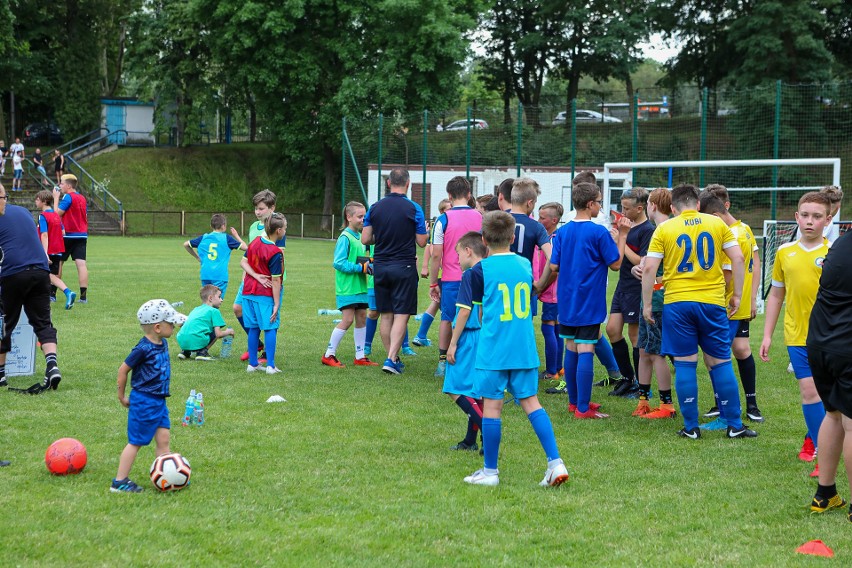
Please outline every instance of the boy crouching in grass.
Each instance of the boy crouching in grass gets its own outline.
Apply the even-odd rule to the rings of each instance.
[[[129,479],[129,474],[140,448],[149,445],[153,438],[156,443],[156,455],[162,455],[170,452],[170,422],[166,399],[170,394],[170,364],[167,338],[172,336],[176,325],[181,325],[187,320],[186,316],[175,311],[168,301],[161,298],[144,303],[137,312],[137,317],[145,334],[118,369],[117,392],[119,402],[128,410],[128,442],[121,455],[117,473],[111,484],[110,491],[117,492],[140,493],[143,489]],[[128,376],[132,372],[130,397],[125,395]]]
[[[234,330],[226,326],[224,319],[219,310],[223,300],[220,288],[211,284],[205,284],[200,291],[201,305],[193,309],[190,313],[185,324],[178,333],[177,340],[182,352],[177,356],[181,359],[189,359],[195,352],[195,359],[203,361],[213,360],[208,351],[218,339],[234,335]]]
[[[482,239],[491,254],[467,271],[470,275],[460,288],[456,304],[461,308],[456,318],[456,327],[465,327],[475,303],[482,305],[482,329],[476,355],[475,367],[479,372],[475,378],[474,391],[484,398],[482,429],[485,467],[464,478],[465,482],[477,485],[495,486],[499,484],[497,464],[502,430],[501,416],[505,389],[511,393],[526,413],[547,457],[547,469],[540,486],[557,486],[568,480],[569,474],[559,454],[550,418],[537,399],[539,361],[531,315],[530,294],[533,285],[532,266],[527,260],[511,252],[510,246],[514,239],[515,219],[504,211],[493,211],[483,216]]]
[[[479,373],[475,367],[481,324],[481,306],[473,305],[464,325],[459,325],[458,318],[463,308],[457,305],[455,318],[447,354],[447,365],[444,379],[443,390],[461,409],[468,417],[468,428],[465,438],[450,449],[473,451],[477,451],[476,434],[482,427],[482,403],[474,389],[475,376]],[[461,283],[470,278],[469,269],[478,264],[488,254],[480,232],[472,231],[461,236],[455,246],[462,271]]]

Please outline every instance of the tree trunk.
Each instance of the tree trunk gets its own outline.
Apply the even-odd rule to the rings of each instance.
[[[253,97],[249,97],[249,102],[250,142],[256,142],[257,132],[257,114],[255,102]]]
[[[323,156],[325,180],[324,187],[323,214],[321,222],[321,229],[324,231],[332,231],[331,223],[332,223],[331,217],[334,205],[337,174],[336,170],[338,162],[336,158],[334,150],[327,143],[323,143]]]
[[[635,92],[633,82],[629,72],[628,72],[624,78],[626,87],[628,102],[632,104],[634,97]]]

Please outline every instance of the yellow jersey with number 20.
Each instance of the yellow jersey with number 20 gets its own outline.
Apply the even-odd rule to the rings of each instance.
[[[694,210],[688,210],[662,223],[654,233],[648,251],[648,257],[661,258],[664,271],[665,295],[664,305],[679,302],[694,302],[725,306],[725,286],[723,263],[728,259],[722,250],[737,246],[737,240],[727,225],[716,216],[700,213]]]
[[[777,251],[772,276],[772,286],[785,289],[786,310],[784,317],[784,332],[786,346],[806,346],[810,316],[817,294],[824,260],[830,246],[828,240],[824,238],[821,244],[810,250],[806,249],[799,240],[780,246]]]

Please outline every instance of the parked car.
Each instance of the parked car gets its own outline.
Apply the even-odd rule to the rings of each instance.
[[[578,109],[576,112],[576,118],[577,122],[619,123],[623,121],[615,117],[604,115],[598,112],[590,110],[584,110]],[[561,111],[556,116],[552,122],[552,125],[563,125],[566,123],[567,111]]]
[[[443,129],[446,131],[455,131],[466,130],[468,127],[468,119],[463,119],[452,122]],[[470,119],[470,127],[477,130],[488,129],[489,127],[486,121],[479,119]]]
[[[48,145],[59,145],[63,143],[64,139],[60,128],[55,123],[41,122],[37,122],[25,126],[22,137],[23,143],[27,145],[43,144]]]

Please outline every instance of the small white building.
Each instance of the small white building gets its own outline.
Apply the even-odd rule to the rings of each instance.
[[[453,177],[466,175],[466,166],[446,165],[427,165],[425,173],[425,202],[423,193],[424,183],[424,173],[422,165],[383,164],[380,172],[377,165],[371,162],[368,166],[368,184],[366,188],[369,203],[373,203],[384,196],[385,181],[393,168],[404,167],[408,169],[411,180],[409,198],[423,206],[426,219],[437,217],[439,201],[447,197],[446,188],[447,182]],[[469,171],[474,197],[494,193],[501,182],[506,178],[529,177],[533,179],[539,184],[541,191],[538,201],[538,205],[555,201],[563,204],[566,215],[573,209],[571,202],[571,168],[539,166],[521,169],[521,175],[517,176],[517,168],[513,166],[501,167],[472,166]],[[611,172],[611,189],[620,189],[631,186],[632,174],[630,170]],[[586,167],[577,167],[574,175],[582,171],[589,171],[595,174],[601,184],[602,168]],[[609,206],[609,196],[604,196],[605,204]]]
[[[134,98],[118,98],[101,99],[102,108],[101,123],[102,127],[106,129],[108,133],[113,133],[110,140],[113,144],[124,145],[150,145],[155,143],[154,130],[155,130],[154,117],[155,104],[151,102],[140,101]]]

